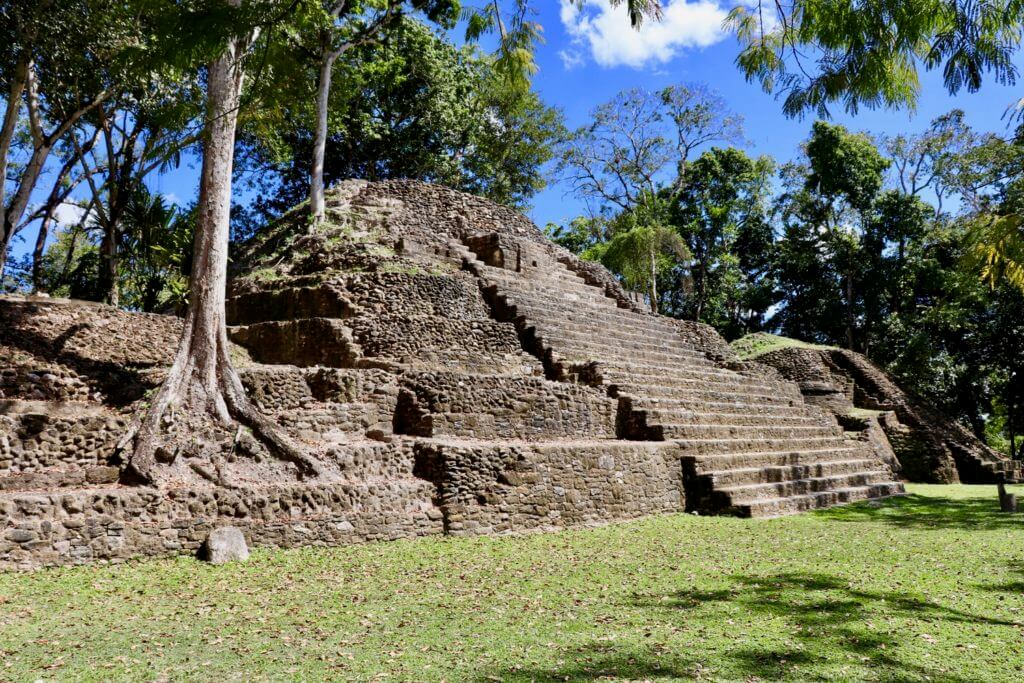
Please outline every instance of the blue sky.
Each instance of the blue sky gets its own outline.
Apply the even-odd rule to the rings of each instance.
[[[720,28],[727,6],[710,1],[664,0],[665,18],[661,24],[648,23],[638,33],[630,28],[623,8],[609,9],[606,0],[590,0],[582,12],[572,11],[564,0],[537,3],[546,41],[538,50],[537,61],[540,68],[534,84],[546,102],[563,110],[571,128],[587,123],[591,109],[631,86],[655,90],[679,82],[703,83],[720,92],[730,108],[744,117],[750,154],[769,154],[781,162],[794,158],[814,119],[794,120],[782,116],[780,102],[753,83],[746,82],[734,64],[737,47],[735,40]],[[857,130],[880,134],[921,131],[936,116],[956,107],[966,111],[969,123],[979,130],[1005,131],[1004,111],[1024,93],[1024,85],[1006,87],[987,80],[980,93],[951,96],[944,90],[939,73],[924,74],[922,95],[917,112],[863,110],[853,117],[836,110],[833,120]],[[563,222],[583,212],[582,202],[572,196],[564,185],[554,182],[535,199],[530,215],[541,227],[548,222]],[[149,179],[149,187],[184,203],[196,195],[199,164],[193,159],[168,175]],[[35,229],[24,230],[22,242],[14,244],[14,256],[22,255],[35,241]]]
[[[794,158],[814,119],[813,115],[800,120],[787,119],[781,112],[781,102],[762,91],[758,83],[748,83],[733,62],[738,50],[736,40],[719,29],[724,10],[710,2],[667,2],[666,27],[645,26],[637,35],[629,28],[623,8],[609,9],[605,0],[591,0],[581,20],[566,22],[558,2],[547,3],[539,15],[547,41],[537,54],[540,71],[534,83],[546,101],[564,110],[571,128],[588,123],[590,110],[625,88],[638,87],[656,89],[680,82],[705,83],[720,93],[730,108],[744,117],[750,154],[768,154],[783,162]],[[923,74],[922,94],[917,111],[861,110],[855,117],[834,110],[832,120],[857,130],[886,135],[924,130],[933,118],[954,108],[964,109],[969,123],[978,130],[1006,131],[1005,109],[1024,94],[1024,86],[1002,86],[987,80],[979,93],[950,96],[945,89],[939,72]],[[566,192],[568,188],[555,183],[535,199],[531,217],[542,226],[548,221],[562,222],[581,213],[581,203]],[[562,56],[568,52],[571,69]]]

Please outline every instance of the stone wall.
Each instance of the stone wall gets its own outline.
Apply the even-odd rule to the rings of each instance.
[[[457,368],[495,372],[511,372],[523,374],[541,373],[539,362],[523,352],[514,325],[490,320],[463,320],[430,316],[416,317],[393,313],[376,317],[362,317],[352,322],[353,337],[358,345],[362,357],[387,359],[410,365]]]
[[[124,432],[127,422],[121,417],[96,411],[80,414],[48,410],[41,406],[34,409],[19,407],[18,411],[0,415],[0,476],[23,473],[36,473],[68,465],[83,467],[105,465],[115,445]]]
[[[320,365],[339,367],[352,367],[355,363],[359,353],[352,339],[351,329],[342,321],[329,318],[305,318],[291,321],[265,322],[231,328],[230,340],[245,347],[256,362],[272,364],[291,364],[305,367]]]
[[[502,376],[469,376],[452,373],[419,373],[407,375],[403,381],[407,403],[399,414],[403,432],[423,436],[454,436],[478,439],[503,439],[544,440],[574,438],[615,438],[616,402],[594,389],[586,386],[552,382],[532,377]]]
[[[720,334],[711,326],[698,322],[665,318],[677,329],[680,336],[686,343],[703,352],[710,358],[722,362],[730,362],[739,360],[736,353]]]
[[[451,274],[445,275],[398,273],[381,273],[349,277],[345,287],[346,295],[358,306],[361,316],[370,317],[401,311],[405,316],[436,316],[450,319],[471,320],[486,320],[490,316],[475,280],[466,274]]]
[[[667,443],[577,442],[572,444],[518,445],[471,447],[456,444],[422,443],[415,450],[419,475],[435,481],[445,512],[446,532],[455,535],[503,533],[601,523],[651,514],[684,510],[685,504],[678,449]]]
[[[277,290],[265,290],[243,293],[228,299],[226,303],[226,312],[228,323],[232,325],[246,325],[259,322],[288,320],[313,317],[346,318],[352,316],[352,306],[342,288],[336,283],[327,282],[317,286],[293,287]]]
[[[514,532],[592,524],[684,509],[682,476],[675,446],[666,443],[590,442],[506,446],[428,441],[413,444],[417,479],[395,479],[394,472],[379,468],[387,459],[361,448],[345,450],[359,478],[330,484],[297,484],[256,487],[160,490],[136,487],[11,494],[0,499],[0,568],[24,568],[196,551],[210,530],[227,522],[244,530],[251,544],[275,546],[334,545],[447,533],[457,535]],[[399,469],[414,466],[406,449],[377,445],[395,455]],[[377,477],[368,476],[375,466]]]
[[[8,495],[0,500],[0,568],[19,568],[108,560],[118,561],[137,556],[196,552],[211,529],[226,523],[243,528],[251,544],[274,546],[334,545],[373,540],[385,540],[443,533],[442,513],[431,504],[432,486],[426,482],[395,482],[276,486],[240,489],[201,489],[164,491],[144,488],[119,488],[58,493]]]

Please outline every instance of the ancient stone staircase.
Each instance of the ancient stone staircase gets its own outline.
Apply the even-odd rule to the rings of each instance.
[[[627,308],[544,251],[529,244],[512,244],[492,234],[466,238],[466,266],[479,277],[497,318],[515,322],[524,346],[543,361],[548,378],[599,386],[619,402],[617,426],[620,439],[672,441],[680,448],[686,476],[687,508],[706,513],[729,513],[744,516],[777,515],[902,493],[902,486],[862,442],[847,438],[834,418],[804,402],[795,383],[750,376],[722,367],[683,339],[674,321]]]
[[[974,483],[1011,483],[1024,481],[1024,463],[1012,460],[978,442],[962,425],[936,414],[919,402],[912,399],[883,373],[873,366],[866,358],[854,353],[838,352],[832,354],[829,360],[856,379],[856,403],[868,409],[894,412],[900,421],[914,427],[919,427],[923,421],[940,425],[953,438],[946,439],[946,444],[952,451],[962,481]]]

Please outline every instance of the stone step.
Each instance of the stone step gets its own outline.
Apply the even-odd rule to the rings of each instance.
[[[811,478],[821,478],[877,471],[879,463],[875,460],[867,459],[853,459],[847,460],[817,462],[798,465],[738,468],[707,473],[703,474],[715,487],[726,488],[746,485],[774,483]]]
[[[761,393],[753,391],[733,391],[708,388],[706,384],[692,382],[686,383],[660,384],[642,383],[635,380],[626,379],[608,384],[617,388],[620,395],[641,396],[651,399],[670,399],[741,405],[756,403],[778,406],[805,406],[801,397],[774,393]]]
[[[535,329],[535,334],[543,339],[556,349],[565,351],[565,355],[575,352],[587,353],[593,356],[615,357],[628,356],[673,359],[691,365],[702,367],[717,367],[706,355],[686,345],[676,337],[663,338],[619,335],[615,337],[602,330],[596,335],[593,328],[588,332],[568,328],[558,323],[527,318],[526,325]]]
[[[704,375],[697,371],[661,369],[632,369],[643,367],[638,365],[624,368],[599,365],[598,371],[605,385],[620,387],[635,387],[636,391],[627,392],[645,395],[659,395],[646,389],[660,390],[666,388],[692,389],[701,391],[718,392],[734,396],[788,398],[796,400],[801,398],[797,389],[789,391],[787,387],[775,386],[759,382],[736,375],[730,378],[713,375]]]
[[[617,306],[615,300],[606,296],[603,290],[588,284],[578,276],[549,278],[525,275],[508,270],[500,271],[486,270],[480,276],[486,281],[496,285],[505,290],[536,295],[542,298],[551,298],[558,299],[563,294],[572,294],[581,299],[591,300],[602,305],[608,302]]]
[[[728,496],[732,506],[747,504],[757,501],[791,497],[868,486],[890,483],[892,475],[888,471],[875,470],[847,474],[799,479],[777,482],[750,484],[717,488],[721,493]]]
[[[843,504],[904,494],[903,484],[895,482],[812,493],[804,495],[760,500],[738,506],[740,515],[750,517],[771,517],[792,514],[817,509],[821,509]]]
[[[585,280],[565,265],[552,259],[543,259],[547,262],[541,263],[539,258],[537,267],[526,267],[519,271],[508,268],[500,268],[486,264],[478,260],[484,276],[490,275],[512,281],[562,281],[582,284],[586,285]],[[594,290],[604,294],[599,288],[593,286]]]
[[[443,534],[442,512],[432,504],[437,488],[430,482],[417,478],[382,477],[360,481],[334,481],[326,483],[292,483],[242,482],[229,492],[209,487],[164,490],[145,487],[101,486],[40,493],[0,492],[0,512],[17,515],[17,526],[0,534],[0,569],[101,560],[122,560],[136,556],[188,552],[195,553],[213,524],[233,523],[244,527],[250,544],[289,547],[304,545],[337,545],[361,541],[403,538]],[[32,509],[31,515],[19,514],[22,509]]]
[[[624,358],[628,358],[638,362],[656,364],[674,364],[706,371],[722,372],[713,362],[703,357],[654,351],[643,348],[604,344],[597,340],[589,342],[578,340],[568,341],[559,337],[558,333],[552,334],[543,333],[536,336],[544,346],[551,349],[554,357],[563,362],[569,363],[582,361],[612,364]]]
[[[648,423],[669,424],[709,424],[760,425],[834,425],[834,420],[828,416],[817,414],[811,414],[797,406],[786,408],[780,407],[778,412],[762,412],[719,410],[713,406],[694,401],[684,407],[677,402],[662,404],[649,402],[640,404],[634,401],[630,404],[634,411],[647,413]]]
[[[0,413],[0,475],[39,472],[87,467],[104,466],[127,427],[127,419],[91,404],[76,404],[27,401],[13,401],[6,408],[7,412]]]
[[[685,424],[681,425],[663,422],[648,422],[648,426],[657,428],[664,438],[679,439],[715,438],[724,439],[773,438],[823,438],[843,436],[843,428],[836,424],[828,426],[819,425],[703,425]]]
[[[541,318],[555,320],[571,320],[573,315],[578,320],[582,315],[614,324],[620,327],[631,330],[654,329],[660,332],[670,332],[670,323],[653,316],[644,315],[630,310],[617,307],[614,300],[606,299],[611,305],[605,305],[604,301],[593,303],[586,301],[566,302],[555,299],[543,298],[529,292],[520,292],[510,289],[503,290],[499,287],[498,292],[510,306],[520,306]]]
[[[764,451],[787,452],[810,450],[826,450],[845,447],[846,442],[843,438],[834,436],[794,438],[758,438],[754,437],[718,439],[673,438],[667,433],[665,439],[674,441],[683,450],[685,455],[701,455],[743,453],[753,451]]]
[[[770,451],[751,451],[700,455],[695,458],[695,470],[699,475],[718,473],[739,469],[754,469],[772,467],[812,466],[824,463],[863,459],[865,452],[863,447],[856,447],[848,444],[843,446],[823,449],[782,450]]]
[[[437,438],[451,437],[460,438],[474,438],[488,440],[518,440],[536,442],[589,439],[616,439],[615,416],[613,412],[603,415],[594,415],[592,421],[566,420],[556,414],[547,416],[535,410],[525,414],[517,414],[506,411],[501,413],[433,413],[429,415],[430,436]]]
[[[360,437],[340,438],[337,433],[326,438],[323,442],[326,446],[323,452],[323,461],[329,468],[337,470],[348,481],[373,481],[391,478],[401,480],[413,477],[414,461],[412,453],[396,442],[388,443],[373,441]]]
[[[664,422],[648,420],[649,427],[656,427],[664,439],[748,439],[753,438],[776,439],[831,438],[842,438],[844,432],[838,424],[824,425],[820,424],[799,426],[762,424],[758,425],[701,424]]]
[[[833,429],[839,427],[833,418],[803,414],[779,415],[755,414],[742,414],[723,412],[701,412],[690,410],[651,408],[638,409],[646,414],[647,424],[713,426],[730,425],[747,428],[791,426],[792,427],[813,427]]]
[[[502,290],[532,295],[544,299],[588,300],[602,306],[609,303],[617,308],[617,303],[598,288],[587,284],[575,274],[572,279],[568,278],[543,279],[533,278],[508,270],[491,268],[482,272],[481,276],[486,282],[496,285]]]
[[[776,383],[765,379],[748,377],[732,371],[713,367],[692,366],[684,362],[676,364],[654,364],[628,357],[602,361],[598,360],[598,371],[604,376],[618,378],[625,376],[647,379],[652,383],[660,384],[672,379],[687,380],[700,380],[716,387],[735,386],[745,387],[757,390],[770,389],[774,391],[780,389],[795,396],[799,394],[799,389],[787,382]]]
[[[532,299],[528,296],[514,295],[504,295],[505,304],[514,307],[524,316],[542,321],[556,322],[561,327],[594,333],[596,324],[605,324],[605,328],[600,330],[601,334],[606,334],[613,337],[617,334],[625,334],[633,336],[658,338],[663,336],[678,337],[678,331],[667,321],[654,316],[647,316],[624,309],[614,307],[588,306],[580,302],[566,302]]]
[[[264,290],[242,294],[228,298],[226,302],[227,321],[229,325],[245,325],[271,321],[288,320],[300,318],[347,318],[353,314],[351,304],[342,297],[338,288],[326,286],[316,287],[292,287],[276,290]]]
[[[620,396],[627,396],[636,410],[661,410],[734,416],[758,421],[763,417],[771,418],[798,417],[820,418],[825,416],[807,404],[787,402],[783,404],[710,401],[700,398],[676,398],[654,397],[624,394],[620,393]]]
[[[300,439],[311,443],[317,443],[334,435],[342,435],[356,433],[361,434],[370,429],[377,429],[386,435],[391,432],[390,415],[382,414],[381,408],[378,404],[366,402],[345,402],[307,405],[298,410],[284,410],[277,415],[276,422]]]

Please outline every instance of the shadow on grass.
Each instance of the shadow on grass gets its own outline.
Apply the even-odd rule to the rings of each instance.
[[[1000,529],[1016,529],[1024,531],[1024,514],[1001,513],[995,486],[982,487],[982,491],[991,491],[991,497],[955,498],[931,495],[926,496],[913,494],[881,500],[836,507],[812,513],[819,517],[841,522],[879,522],[902,528],[991,530]]]
[[[988,591],[1000,593],[1024,594],[1024,562],[1014,562],[1009,565],[1011,571],[1019,576],[1019,579],[1006,582],[999,584],[977,584],[979,588]]]
[[[561,681],[578,682],[601,680],[674,680],[700,678],[704,667],[688,656],[675,652],[663,652],[655,648],[630,648],[604,643],[595,643],[572,652],[575,660],[553,668],[533,667],[513,667],[480,676],[476,679],[482,683],[498,681],[515,681],[519,682],[536,681]]]
[[[929,680],[944,683],[964,683],[973,680],[944,670],[941,655],[930,660],[921,656],[921,649],[934,647],[937,656],[952,644],[935,641],[931,635],[905,628],[908,620],[930,625],[927,629],[940,632],[944,623],[960,630],[982,626],[1016,626],[1010,622],[907,596],[904,592],[865,590],[851,586],[848,580],[822,573],[782,573],[767,576],[735,575],[726,578],[729,587],[713,591],[684,589],[665,595],[635,595],[627,607],[647,611],[663,623],[666,617],[684,627],[700,627],[714,647],[682,646],[663,652],[650,648],[596,642],[574,654],[566,653],[565,662],[551,668],[509,669],[496,672],[480,680],[592,681],[611,678],[659,680],[668,678],[726,680],[828,680],[836,676],[853,679],[867,677],[899,682]],[[750,630],[770,625],[770,634],[751,637]]]

